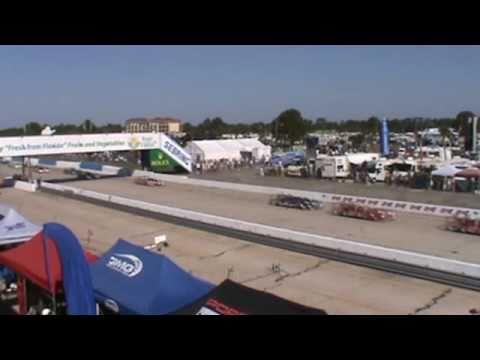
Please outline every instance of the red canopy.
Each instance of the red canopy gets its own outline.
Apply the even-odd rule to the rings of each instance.
[[[25,277],[38,286],[50,292],[48,277],[46,268],[47,260],[45,255],[43,240],[43,231],[30,240],[19,246],[12,249],[0,252],[0,265],[4,265],[13,271]],[[54,293],[56,293],[62,286],[62,282],[63,278],[61,262],[55,243],[51,239],[47,239],[47,251],[50,276]],[[86,258],[88,262],[93,262],[98,258],[92,253],[85,251]]]
[[[476,168],[467,168],[469,169],[462,170],[455,174],[455,176],[459,177],[472,178],[480,178],[480,169]]]

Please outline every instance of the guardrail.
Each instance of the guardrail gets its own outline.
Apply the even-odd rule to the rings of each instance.
[[[315,200],[331,203],[350,202],[361,204],[386,210],[389,210],[427,215],[446,217],[459,214],[463,214],[467,215],[472,212],[479,212],[480,209],[465,208],[421,203],[398,201],[393,200],[354,196],[338,194],[282,188],[252,185],[207,180],[193,179],[182,176],[159,174],[147,172],[134,172],[132,176],[139,176],[146,175],[158,178],[168,182],[198,186],[202,186],[228,190],[240,191],[272,195],[285,194],[289,194],[294,196],[305,197]]]
[[[455,285],[480,291],[480,264],[471,263],[403,250],[389,248],[314,234],[249,222],[150,203],[132,199],[55,184],[43,183],[40,189],[79,199],[90,201],[100,205],[150,216],[160,216],[164,219],[184,225],[197,227],[235,237],[270,245],[350,263],[371,267],[383,270]]]

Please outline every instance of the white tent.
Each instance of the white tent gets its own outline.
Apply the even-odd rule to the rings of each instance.
[[[189,153],[193,161],[199,159],[204,161],[225,159],[232,160],[240,160],[242,157],[242,152],[251,152],[254,159],[260,160],[263,156],[268,159],[271,155],[271,147],[265,145],[256,139],[230,139],[226,140],[209,140],[193,141],[188,144],[185,149],[187,153]]]
[[[192,141],[186,146],[185,151],[191,155],[192,161],[197,161],[198,158],[203,161],[214,160],[219,160],[225,158],[229,158],[232,156],[221,146],[220,146],[216,140],[204,140],[202,141]]]
[[[348,153],[344,155],[346,155],[347,159],[350,164],[359,165],[366,161],[369,162],[373,160],[378,160],[381,156],[377,153]]]
[[[456,173],[460,172],[463,169],[459,169],[452,165],[447,165],[432,172],[432,176],[450,177],[454,177]]]
[[[41,231],[42,228],[30,222],[12,208],[4,205],[0,205],[0,246],[10,244],[26,241],[30,239]]]

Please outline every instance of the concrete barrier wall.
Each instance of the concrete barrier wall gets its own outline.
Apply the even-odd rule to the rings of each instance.
[[[114,166],[104,165],[96,163],[88,162],[57,161],[49,161],[48,163],[44,163],[40,160],[36,158],[30,159],[32,166],[41,166],[49,168],[66,169],[73,169],[81,171],[100,175],[111,176],[115,176],[120,174],[123,168]]]
[[[426,215],[446,217],[458,214],[468,214],[472,212],[479,212],[475,209],[435,205],[373,198],[352,196],[346,195],[318,192],[281,188],[243,184],[215,181],[187,178],[189,177],[153,173],[147,172],[134,172],[132,176],[150,176],[158,178],[164,181],[169,182],[198,186],[202,186],[228,190],[240,191],[272,195],[283,194],[287,194],[295,196],[304,197],[324,202],[332,203],[349,202],[365,205],[381,209]]]
[[[21,181],[16,181],[14,185],[14,188],[20,190],[30,192],[35,192],[37,189],[37,185],[36,183],[32,183]]]
[[[372,245],[361,242],[356,242],[281,228],[259,224],[182,209],[144,202],[142,201],[89,191],[57,184],[43,183],[42,187],[53,190],[70,193],[87,198],[94,199],[171,216],[196,221],[207,224],[216,225],[242,231],[315,246],[358,255],[363,255],[385,260],[394,261],[406,264],[413,265],[476,278],[480,278],[480,264],[468,263],[451,259],[442,258],[424,254]]]

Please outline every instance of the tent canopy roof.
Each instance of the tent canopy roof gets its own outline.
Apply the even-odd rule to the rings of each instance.
[[[442,167],[432,172],[432,176],[451,177],[455,176],[457,173],[461,171],[461,169],[459,169],[452,165],[448,165],[443,167]]]
[[[0,205],[0,245],[4,245],[28,240],[41,231],[42,228],[30,222],[12,208],[4,205]]]
[[[91,265],[91,270],[96,300],[116,312],[127,314],[167,314],[192,302],[209,292],[213,287],[213,285],[197,278],[182,269],[165,256],[157,254],[123,240],[118,240],[116,244],[97,261]]]
[[[228,139],[226,140],[194,140],[191,144],[199,149],[203,152],[206,159],[212,159],[212,160],[225,158],[226,159],[239,158],[242,151],[247,151],[249,152],[256,148],[267,149],[271,149],[256,139]]]
[[[194,302],[175,312],[177,314],[226,315],[293,315],[297,314],[314,315],[326,315],[325,311],[309,307],[283,299],[272,294],[250,288],[227,279],[206,295]]]
[[[471,178],[480,178],[480,169],[476,168],[467,168],[469,169],[462,170],[457,173],[456,176],[460,177]]]
[[[46,255],[47,253],[51,280],[52,278],[52,288],[55,293],[61,288],[63,277],[61,262],[58,250],[53,240],[47,239],[46,245],[47,252],[44,251],[43,236],[43,232],[40,232],[30,240],[12,249],[0,252],[0,264],[6,266],[11,270],[25,277],[38,286],[50,292],[50,288],[46,266]],[[97,258],[93,253],[86,252],[87,261],[93,261]]]

